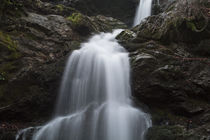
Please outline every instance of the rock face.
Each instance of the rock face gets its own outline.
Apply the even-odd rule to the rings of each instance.
[[[144,22],[130,30],[126,30],[117,37],[121,43],[130,53],[132,69],[132,80],[133,94],[139,101],[143,102],[150,107],[154,125],[180,125],[186,129],[189,120],[191,120],[193,128],[190,128],[198,139],[209,136],[209,132],[197,133],[195,129],[199,126],[206,128],[209,124],[209,117],[203,117],[208,116],[210,105],[210,67],[210,46],[209,41],[210,37],[209,8],[208,1],[191,1],[179,0],[168,5],[168,6],[164,12],[147,18]],[[178,139],[192,139],[184,136],[176,136],[170,128],[166,128],[162,131],[160,127],[152,128],[149,132],[149,140]],[[160,134],[167,132],[164,136],[157,136],[160,130]],[[150,133],[156,133],[151,136]]]
[[[6,8],[1,5],[0,24],[0,126],[5,123],[18,123],[15,128],[22,128],[31,123],[39,124],[48,119],[52,116],[57,93],[59,89],[59,85],[62,75],[66,60],[71,52],[76,49],[79,49],[80,43],[85,40],[94,33],[110,31],[115,28],[126,28],[125,24],[113,18],[99,15],[90,17],[82,14],[73,8],[65,6],[60,4],[58,5],[37,0],[33,1],[33,2],[29,0],[19,1],[14,0],[10,2],[4,0]],[[0,133],[4,131],[2,126]]]
[[[137,0],[98,0],[66,0],[63,2],[67,5],[74,5],[72,6],[79,10],[83,12],[82,13],[93,16],[100,14],[113,17],[121,20],[130,25],[131,25],[135,14],[136,9],[136,5],[137,7],[139,1]]]

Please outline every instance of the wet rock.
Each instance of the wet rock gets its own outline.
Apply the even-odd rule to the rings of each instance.
[[[123,32],[117,37],[122,45],[129,51],[131,52],[131,56],[133,91],[134,96],[152,106],[152,104],[164,107],[166,103],[171,109],[177,106],[177,110],[182,109],[186,114],[190,115],[203,112],[201,108],[195,108],[188,104],[189,98],[198,98],[206,101],[210,101],[209,91],[210,89],[209,76],[210,66],[209,68],[210,60],[206,55],[202,55],[197,51],[193,51],[193,47],[199,49],[199,44],[206,44],[207,41],[205,37],[210,36],[207,31],[208,27],[207,27],[201,32],[191,31],[186,25],[189,20],[188,12],[185,11],[190,9],[190,7],[181,7],[188,3],[185,1],[179,1],[171,3],[169,9],[158,15],[149,17],[139,25],[127,31],[127,30]],[[191,14],[195,13],[196,9],[191,9]],[[194,15],[196,17],[190,17],[194,20],[199,18]],[[184,34],[189,32],[192,36],[186,35]],[[204,47],[199,51],[206,52],[201,50],[209,47]],[[191,45],[195,41],[199,43]],[[195,2],[191,2],[190,4],[195,4]],[[137,33],[137,37],[133,35]],[[201,34],[203,35],[201,39]]]
[[[125,43],[131,41],[132,41],[132,38],[133,40],[136,36],[136,33],[130,30],[126,30],[122,31],[116,38],[120,41],[118,42]]]
[[[73,13],[71,16],[67,17],[67,21],[68,19],[72,24],[73,29],[79,33],[80,34],[84,36],[90,35],[90,33],[96,32],[94,33],[105,32],[112,31],[114,29],[123,29],[127,27],[125,24],[118,20],[111,17],[107,17],[100,15],[95,16],[91,17],[86,16],[80,13]]]
[[[25,14],[18,17],[5,13],[0,23],[0,101],[0,120],[12,122],[17,121],[22,122],[42,122],[49,119],[53,112],[54,106],[59,88],[59,86],[66,60],[73,50],[79,49],[80,43],[87,39],[91,34],[103,31],[106,32],[116,28],[122,28],[127,26],[120,21],[113,18],[102,16],[89,17],[78,12],[64,5],[57,5],[53,3],[44,2],[37,0],[32,2],[28,0],[24,1],[19,1],[14,1],[21,4]],[[71,17],[76,13],[81,16],[81,20],[77,17]]]
[[[134,14],[135,16],[136,6],[137,6],[139,1],[133,0],[108,0],[104,1],[90,0],[67,0],[63,3],[66,5],[73,5],[73,7],[77,7],[75,8],[79,10],[84,14],[86,14],[90,16],[101,15],[110,16],[120,20],[128,24],[128,25],[132,25],[133,19]]]
[[[209,24],[206,19],[207,19],[206,12],[202,11],[204,15],[200,15],[203,7],[208,9],[207,5],[200,7],[200,3],[197,1],[186,1],[177,0],[165,6],[163,12],[149,17],[139,25],[127,31],[122,32],[117,38],[122,45],[130,52],[130,58],[132,70],[132,93],[135,98],[149,106],[152,115],[153,123],[158,127],[162,127],[158,130],[155,128],[150,130],[154,135],[147,138],[152,140],[161,139],[181,139],[179,140],[204,139],[209,137],[206,131],[198,134],[196,128],[200,130],[208,128],[209,124],[205,125],[208,120],[208,112],[210,105],[210,63],[208,42],[210,35],[208,31],[209,29]],[[183,128],[183,135],[173,131],[173,128],[163,127],[161,125],[172,125],[168,127],[173,127],[180,124]],[[188,122],[190,122],[190,129],[194,129],[189,133],[184,130],[188,128]],[[132,37],[131,33],[137,35]]]
[[[150,17],[139,25],[133,29],[137,32],[137,40],[144,39],[148,40],[152,39],[153,40],[157,40],[161,41],[165,43],[174,42],[198,43],[202,40],[207,39],[210,37],[209,31],[208,33],[209,27],[208,16],[204,15],[205,11],[202,14],[202,10],[200,5],[195,2],[191,2],[189,3],[186,1],[180,1],[172,3],[163,13],[162,13]],[[192,7],[196,7],[197,8],[192,8]]]

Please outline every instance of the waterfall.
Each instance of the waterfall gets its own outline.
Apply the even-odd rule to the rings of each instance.
[[[64,74],[56,110],[56,115],[54,119],[45,125],[37,132],[33,136],[32,140],[144,140],[144,135],[146,131],[151,125],[151,121],[149,115],[132,106],[130,83],[130,67],[128,54],[124,48],[119,44],[115,38],[122,30],[116,30],[112,33],[101,33],[90,38],[88,42],[81,45],[81,49],[74,51],[69,58]]]
[[[157,5],[160,5],[160,1],[158,0],[157,1]]]
[[[135,26],[141,23],[142,20],[151,15],[152,5],[152,0],[140,0],[139,5],[137,9],[136,14],[134,20],[134,26]]]

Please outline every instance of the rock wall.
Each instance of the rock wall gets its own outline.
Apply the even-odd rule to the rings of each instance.
[[[106,16],[110,16],[121,20],[129,25],[132,25],[133,20],[135,13],[136,7],[138,4],[138,0],[65,0],[65,2],[63,2],[67,5],[71,5],[85,14],[90,15],[94,15],[101,14]]]
[[[132,68],[132,83],[133,95],[141,102],[143,102],[150,107],[154,125],[157,126],[149,130],[148,140],[177,139],[189,140],[194,139],[209,138],[209,133],[208,128],[210,125],[210,119],[209,117],[210,109],[210,49],[209,38],[210,40],[209,1],[195,1],[179,0],[170,3],[162,13],[149,17],[139,25],[130,30],[126,30],[117,37],[121,43],[130,53]]]
[[[13,0],[9,2],[5,0],[5,7],[1,6],[0,25],[0,139],[5,140],[8,135],[16,133],[18,129],[26,127],[30,125],[37,125],[41,124],[53,116],[53,112],[62,75],[66,60],[72,51],[79,48],[81,42],[83,42],[87,39],[94,33],[105,32],[110,31],[115,28],[126,28],[126,25],[118,20],[113,18],[100,15],[90,17],[83,14],[71,7],[60,4],[54,4],[37,0],[33,1],[29,0],[19,1]]]

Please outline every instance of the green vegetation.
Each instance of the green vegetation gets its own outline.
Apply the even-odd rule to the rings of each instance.
[[[0,81],[2,81],[6,80],[10,78],[10,74],[17,68],[16,64],[16,60],[21,57],[21,55],[19,51],[17,49],[17,45],[15,41],[13,41],[9,35],[4,33],[0,31],[0,45],[1,57],[0,64],[1,62],[0,73]]]
[[[188,29],[193,30],[191,31],[196,31],[197,30],[195,24],[192,22],[187,22],[186,24]]]
[[[13,41],[9,35],[5,34],[4,33],[0,31],[0,47],[6,47],[8,50],[13,51],[15,52],[17,47],[16,43]]]
[[[71,16],[67,17],[67,20],[69,20],[74,24],[80,24],[82,22],[83,16],[81,13],[73,13]]]
[[[64,10],[64,5],[60,4],[59,4],[55,6],[57,7],[56,8],[61,12]]]

